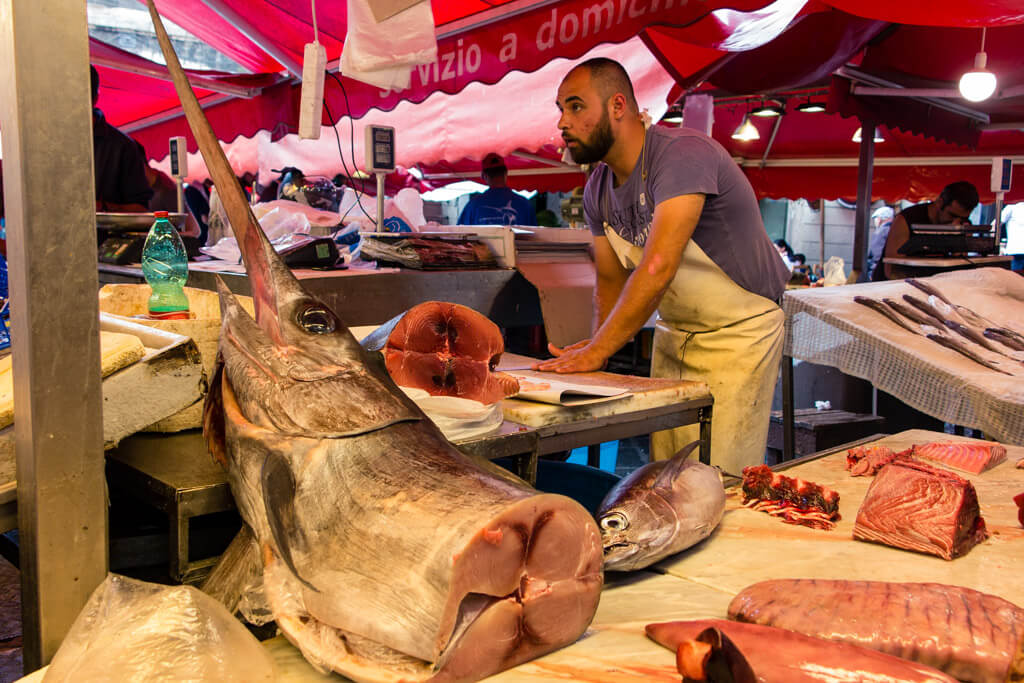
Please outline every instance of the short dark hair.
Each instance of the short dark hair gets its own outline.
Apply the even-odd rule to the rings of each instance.
[[[979,195],[975,186],[971,183],[967,181],[957,181],[946,186],[939,195],[939,203],[940,207],[944,207],[955,201],[965,208],[968,212],[972,211],[979,202]]]
[[[90,64],[91,95],[93,103],[95,103],[98,97],[99,81],[99,77],[98,72],[94,66]]]
[[[803,265],[807,264],[806,263],[806,258],[805,254],[801,253],[793,254],[792,259],[795,263]]]
[[[635,112],[639,110],[632,83],[624,67],[617,61],[603,57],[595,57],[581,63],[575,68],[586,68],[589,72],[592,80],[602,98],[605,102],[617,93],[622,93],[626,98],[628,104]]]
[[[496,167],[482,170],[481,174],[485,180],[490,181],[507,176],[508,171],[506,167]]]

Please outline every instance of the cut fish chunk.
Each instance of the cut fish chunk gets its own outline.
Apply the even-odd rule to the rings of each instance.
[[[918,457],[940,463],[946,466],[975,474],[979,474],[1006,460],[1006,448],[998,443],[936,442],[913,446],[913,454]]]

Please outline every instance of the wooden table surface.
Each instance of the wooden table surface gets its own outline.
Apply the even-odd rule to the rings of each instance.
[[[786,524],[768,515],[741,507],[738,489],[730,487],[725,516],[717,531],[706,541],[653,567],[651,571],[609,576],[594,621],[583,638],[568,647],[488,679],[508,683],[583,681],[603,682],[678,681],[673,654],[643,636],[644,624],[671,619],[724,618],[733,595],[754,582],[774,578],[834,578],[899,581],[932,581],[965,586],[994,594],[1024,606],[1024,580],[1018,571],[1024,561],[1024,531],[1018,523],[1012,496],[1024,490],[1024,471],[1014,468],[1016,460],[1024,456],[1024,447],[1007,446],[1008,461],[981,475],[964,475],[975,484],[991,538],[953,561],[851,539],[853,522],[871,478],[849,476],[845,469],[845,447],[823,457],[810,456],[786,468],[785,472],[838,490],[843,520],[830,532]],[[344,680],[341,676],[317,674],[281,635],[265,643],[277,663],[281,682]],[[897,448],[933,441],[972,441],[966,438],[914,429],[876,441]]]
[[[647,570],[626,574],[609,574],[594,621],[584,636],[573,645],[487,679],[503,683],[567,682],[638,683],[642,681],[678,681],[673,654],[642,635],[646,623],[676,619],[723,618],[734,594],[754,582],[772,578],[834,578],[901,581],[934,581],[976,588],[1024,606],[1024,580],[1018,571],[1024,559],[1024,530],[1020,527],[1011,497],[1024,490],[1024,470],[1015,469],[1015,461],[1024,456],[1024,447],[1007,446],[1008,460],[982,475],[965,475],[976,487],[984,517],[992,537],[954,561],[852,540],[852,525],[871,478],[850,476],[845,470],[845,447],[783,465],[785,472],[838,490],[842,520],[831,532],[785,524],[775,518],[742,507],[736,487],[728,489],[726,513],[720,526],[708,540]],[[318,674],[282,635],[264,642],[275,663],[278,682],[288,683],[347,680],[336,674]],[[966,438],[914,429],[873,441],[901,449],[915,443],[934,441],[973,441]],[[41,680],[41,670],[24,680]]]

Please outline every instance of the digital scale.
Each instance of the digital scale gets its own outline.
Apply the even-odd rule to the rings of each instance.
[[[384,232],[384,181],[386,174],[395,171],[395,131],[394,127],[369,125],[365,127],[364,150],[364,163],[367,172],[372,172],[376,175],[377,185],[377,232]]]
[[[908,256],[955,256],[969,254],[987,255],[996,253],[998,248],[995,231],[989,226],[913,224],[909,226],[911,236],[906,243],[898,249],[898,253]]]
[[[300,236],[296,235],[295,243],[277,252],[290,268],[328,268],[333,269],[340,256],[337,246],[333,239],[328,237]]]

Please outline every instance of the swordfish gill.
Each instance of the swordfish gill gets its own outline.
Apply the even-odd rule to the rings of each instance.
[[[222,199],[245,262],[255,306],[255,321],[219,281],[223,321],[218,366],[204,410],[204,434],[213,456],[225,466],[236,504],[259,544],[265,595],[280,629],[317,668],[337,671],[357,681],[474,681],[574,642],[593,620],[603,580],[600,531],[585,509],[569,498],[538,492],[513,476],[459,452],[375,364],[332,311],[305,290],[273,250],[254,217],[173,52],[151,0],[147,1],[157,34],[191,128]]]

